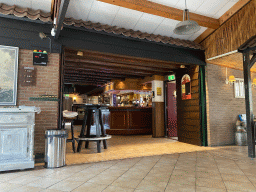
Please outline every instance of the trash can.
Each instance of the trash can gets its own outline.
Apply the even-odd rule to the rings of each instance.
[[[66,146],[66,140],[68,136],[66,130],[61,130],[54,129],[50,130],[47,130],[45,133],[45,167],[48,168],[56,168],[60,167],[65,166],[65,162]]]

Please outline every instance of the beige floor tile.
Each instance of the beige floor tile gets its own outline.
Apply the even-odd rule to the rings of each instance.
[[[114,176],[118,177],[122,175],[126,172],[128,171],[124,170],[120,170],[116,169],[112,170],[108,169],[104,171],[99,174],[99,175],[110,176]]]
[[[29,171],[27,175],[34,176],[38,176],[42,177],[50,175],[54,173],[56,171],[53,169],[42,169],[40,170],[35,170]]]
[[[219,168],[219,172],[222,174],[231,174],[244,175],[243,171],[239,170],[241,169],[229,168]]]
[[[143,179],[138,179],[138,178],[136,179],[124,177],[123,176],[114,181],[111,185],[125,188],[136,188],[142,180]]]
[[[71,191],[83,184],[85,182],[71,181],[63,180],[65,181],[62,181],[48,188],[51,189],[56,189],[62,191]]]
[[[140,184],[138,185],[136,189],[147,190],[160,191],[164,191],[167,185],[167,182],[157,181],[142,180]]]
[[[196,182],[196,178],[195,177],[187,176],[175,175],[177,176],[172,175],[170,178],[169,183],[174,184],[180,184],[187,185],[191,185],[195,186]]]
[[[195,192],[195,185],[189,185],[177,184],[169,183],[166,188],[165,192]]]
[[[218,168],[208,167],[197,167],[196,170],[198,172],[210,173],[219,174],[220,173]]]
[[[232,190],[245,191],[255,192],[256,190],[256,189],[252,184],[247,182],[246,183],[240,182],[242,183],[238,182],[228,181],[224,181],[225,185],[228,190]]]
[[[64,192],[56,189],[55,189],[45,189],[39,192]]]
[[[104,189],[107,188],[107,185],[102,185],[94,183],[87,183],[89,182],[85,183],[78,187],[74,190],[71,192],[100,192]]]
[[[23,175],[25,176],[18,177],[13,179],[7,182],[10,182],[8,183],[20,184],[25,185],[34,181],[43,178],[41,177],[32,176],[28,175]]]
[[[95,183],[96,183],[104,185],[109,185],[115,181],[118,177],[114,176],[96,175],[98,176],[96,176],[86,182]]]
[[[226,192],[226,189],[221,189],[213,188],[201,187],[197,186],[196,188],[196,192]]]
[[[24,186],[14,189],[12,189],[11,192],[39,192],[43,190],[43,188],[28,186]]]
[[[226,181],[242,182],[250,182],[249,178],[248,177],[244,175],[226,174],[221,174],[223,180]]]
[[[208,172],[200,171],[201,172],[197,171],[196,172],[196,178],[205,178],[218,179],[222,179],[221,174],[219,173]]]
[[[23,186],[19,184],[5,183],[0,183],[0,191],[3,192],[10,191],[21,187]]]
[[[188,176],[195,177],[196,175],[196,171],[192,170],[186,170],[178,169],[174,169],[172,173],[172,177],[173,175],[176,176],[174,175]]]
[[[61,179],[49,178],[41,178],[39,179],[34,181],[28,184],[27,185],[27,186],[36,187],[43,188],[47,188],[61,181]]]
[[[0,180],[4,182],[11,180],[15,178],[23,176],[29,173],[27,172],[23,171],[25,172],[21,172],[7,173],[0,173]]]
[[[89,172],[90,173],[79,172],[81,173],[77,173],[67,178],[65,178],[66,180],[73,181],[85,182],[95,177],[97,174]]]
[[[224,182],[220,179],[203,178],[202,178],[197,178],[196,181],[196,186],[202,187],[213,188],[218,188],[225,189],[225,187]]]
[[[103,192],[133,192],[134,190],[135,189],[125,188],[114,186],[108,186],[107,188],[102,191]]]

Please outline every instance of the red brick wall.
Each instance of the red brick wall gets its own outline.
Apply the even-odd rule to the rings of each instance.
[[[210,146],[214,146],[234,144],[235,142],[235,124],[239,114],[246,114],[245,105],[245,98],[235,98],[234,93],[234,86],[225,84],[226,74],[226,67],[219,66],[217,65],[207,64],[206,71],[206,80],[207,102],[207,111],[208,141]],[[233,75],[237,78],[243,78],[243,71],[227,68],[227,76]],[[252,88],[253,97],[254,101],[254,114],[256,114],[256,88]],[[252,72],[252,79],[256,78],[256,74]]]
[[[33,50],[27,50],[21,49],[19,52],[19,62],[18,85],[18,89],[17,91],[18,95],[17,102],[17,106],[23,105],[41,107],[41,114],[36,114],[35,129],[35,150],[34,154],[40,153],[44,153],[45,141],[44,134],[47,129],[57,128],[58,108],[58,101],[29,101],[29,97],[37,97],[42,94],[54,95],[58,96],[59,84],[59,66],[60,58],[59,54],[54,53],[48,54],[48,58],[49,62],[48,62],[47,66],[37,66],[32,64],[33,58]],[[23,87],[20,82],[21,78],[20,77],[21,73],[20,72],[23,67],[34,67],[37,71],[36,86],[31,86]]]

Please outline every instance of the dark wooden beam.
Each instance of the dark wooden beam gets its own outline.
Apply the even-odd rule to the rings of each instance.
[[[175,68],[179,68],[179,66],[183,63],[178,63],[155,60],[151,59],[151,60],[143,58],[138,58],[123,56],[119,55],[109,54],[99,52],[87,51],[81,51],[83,52],[83,56],[77,56],[77,51],[75,50],[65,50],[65,54],[67,58],[71,57],[72,58],[91,60],[95,60],[98,61],[116,63],[123,64],[127,64],[137,66],[148,66],[152,67],[163,68],[167,70],[173,69]]]
[[[77,71],[73,69],[74,70],[65,70],[64,73],[66,75],[73,74],[82,75],[87,76],[85,75],[92,76],[101,77],[105,78],[103,77],[109,78],[107,77],[116,78],[123,78],[127,76],[128,75],[114,74],[109,74],[97,72],[88,72],[80,70]],[[137,77],[136,75],[135,77]]]
[[[98,66],[100,68],[105,66],[110,67],[114,69],[121,69],[125,70],[127,69],[138,70],[144,72],[154,72],[155,74],[159,73],[162,74],[167,72],[169,72],[165,70],[160,68],[155,67],[153,68],[154,67],[139,66],[135,66],[127,64],[121,64],[109,62],[97,61],[90,60],[84,59],[77,59],[65,58],[66,64],[67,66],[69,62],[76,63],[81,66],[81,65],[85,64],[89,65]]]
[[[132,68],[128,69],[126,69],[118,67],[100,66],[100,67],[98,66],[86,63],[82,63],[84,64],[78,64],[65,66],[65,70],[68,67],[80,69],[89,70],[91,69],[98,72],[106,72],[121,74],[128,74],[142,76],[146,76],[151,75],[158,74],[160,75],[164,73],[158,73],[153,71],[137,70]]]
[[[60,34],[61,29],[62,31],[63,24],[65,17],[68,7],[70,0],[62,0],[58,11],[57,21],[56,26],[56,30],[55,39],[58,39]]]
[[[79,78],[94,79],[96,80],[97,79],[111,81],[109,80],[114,79],[110,77],[106,77],[94,76],[85,75],[73,74],[65,74],[65,78],[75,78],[75,77]]]
[[[243,55],[243,61],[244,77],[245,95],[246,112],[247,128],[247,134],[248,152],[248,156],[252,158],[255,158],[255,136],[254,123],[253,118],[254,120],[253,113],[253,108],[252,89],[251,77],[250,68],[250,53],[248,52],[244,52]]]

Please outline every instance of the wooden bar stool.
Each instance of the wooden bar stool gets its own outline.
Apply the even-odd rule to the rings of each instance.
[[[76,140],[79,140],[78,145],[77,151],[79,152],[81,151],[82,143],[84,140],[85,142],[85,148],[88,148],[89,146],[89,142],[92,141],[96,142],[97,144],[97,152],[100,153],[101,151],[101,149],[100,144],[102,140],[103,142],[104,149],[107,149],[107,144],[106,140],[111,138],[111,136],[107,135],[106,136],[105,130],[103,124],[102,117],[102,113],[99,105],[91,105],[93,106],[88,106],[86,110],[83,122],[83,124],[79,138]],[[96,135],[91,135],[91,128],[94,111],[95,111],[95,117],[96,131]],[[87,127],[86,134],[85,136],[85,126]]]

